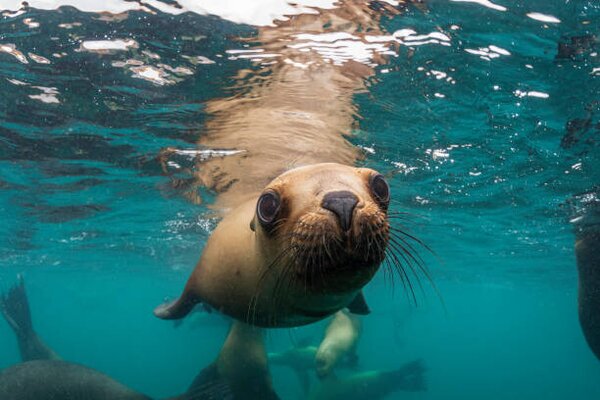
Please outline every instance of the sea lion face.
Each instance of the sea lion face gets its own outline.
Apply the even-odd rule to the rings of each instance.
[[[371,169],[350,167],[338,164],[318,164],[292,170],[281,175],[269,184],[258,199],[255,216],[252,225],[271,264],[270,268],[278,268],[286,289],[299,289],[305,293],[345,294],[359,290],[372,278],[385,256],[390,229],[387,217],[387,210],[390,198],[389,188],[383,176]]]

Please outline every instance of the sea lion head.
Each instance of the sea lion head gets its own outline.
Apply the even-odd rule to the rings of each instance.
[[[376,171],[366,168],[358,168],[332,163],[326,163],[297,168],[282,174],[267,185],[258,199],[254,218],[251,223],[266,259],[270,260],[269,273],[274,268],[278,269],[284,287],[288,289],[300,289],[307,294],[314,293],[343,294],[357,291],[371,279],[384,259],[389,237],[390,228],[387,215],[390,198],[390,190],[385,178]]]

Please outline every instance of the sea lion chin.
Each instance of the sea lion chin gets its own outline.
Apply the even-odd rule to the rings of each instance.
[[[360,291],[373,277],[384,258],[389,238],[387,211],[390,199],[389,187],[382,175],[371,169],[326,163],[297,168],[284,173],[273,180],[258,197],[235,208],[221,221],[209,239],[199,262],[188,281],[180,298],[174,302],[155,308],[155,315],[164,319],[178,319],[184,317],[196,303],[201,302],[243,322],[265,327],[299,326],[322,319],[347,306],[356,313],[367,313],[368,309]]]

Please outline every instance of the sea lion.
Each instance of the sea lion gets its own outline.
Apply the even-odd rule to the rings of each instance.
[[[229,150],[229,156],[205,158],[199,156],[188,180],[182,180],[179,168],[173,185],[187,192],[189,198],[199,203],[198,185],[217,194],[211,208],[224,217],[209,239],[198,264],[179,299],[171,304],[159,306],[154,312],[158,317],[168,319],[182,318],[194,304],[200,301],[241,321],[264,327],[300,326],[327,317],[356,300],[354,311],[363,312],[368,308],[358,292],[372,277],[384,257],[388,242],[387,208],[389,201],[389,189],[383,176],[370,169],[352,167],[361,157],[362,151],[347,140],[356,122],[353,96],[367,87],[366,78],[374,74],[375,68],[398,42],[380,26],[381,16],[399,13],[407,4],[399,1],[397,7],[363,0],[341,0],[329,8],[316,8],[257,29],[257,35],[250,40],[254,44],[243,51],[273,54],[263,65],[256,61],[257,71],[241,70],[237,80],[240,92],[231,97],[209,101],[206,106],[207,122],[198,140],[199,154],[204,151]],[[323,49],[364,47],[369,55],[358,59]],[[158,157],[164,171],[169,174],[169,159],[178,149],[168,148]]]
[[[197,303],[202,302],[238,320],[262,327],[287,327],[303,325],[320,320],[347,306],[357,313],[367,313],[368,309],[360,292],[363,286],[371,280],[385,256],[390,230],[387,214],[390,197],[389,187],[384,177],[373,169],[352,167],[333,163],[324,163],[292,169],[270,182],[258,198],[247,201],[230,212],[218,225],[208,240],[199,262],[188,281],[181,296],[176,301],[156,308],[154,313],[162,319],[176,319],[184,317]]]
[[[287,367],[293,370],[297,376],[303,391],[307,395],[310,388],[310,373],[315,371],[315,360],[319,347],[306,344],[307,345],[295,346],[280,352],[269,352],[268,357],[269,365],[283,367]],[[355,370],[358,365],[358,357],[354,354],[348,354],[336,363],[336,367]]]
[[[183,189],[193,201],[200,202],[197,187],[203,186],[217,195],[211,208],[224,217],[210,237],[199,262],[179,299],[171,304],[159,306],[154,312],[158,317],[168,319],[183,318],[194,303],[201,301],[241,321],[265,327],[299,326],[322,319],[349,305],[373,275],[384,257],[388,242],[387,209],[390,189],[382,176],[371,169],[351,167],[361,158],[362,151],[347,140],[356,122],[356,109],[352,96],[368,87],[365,78],[374,75],[375,68],[398,42],[380,26],[381,16],[399,13],[407,4],[399,1],[396,7],[384,3],[359,0],[341,0],[329,8],[315,8],[259,29],[245,52],[269,53],[275,57],[256,63],[258,71],[241,70],[238,79],[240,92],[231,97],[211,100],[206,104],[207,122],[198,140],[200,151],[229,150],[230,156],[204,158],[199,156],[191,177],[185,183],[178,168],[173,186]],[[350,51],[356,46],[366,49],[368,56],[357,59],[325,50],[339,46]],[[158,157],[165,173],[169,173],[169,157],[179,151],[170,147]],[[355,305],[368,309],[359,296]]]
[[[0,371],[0,399],[21,400],[152,400],[148,396],[129,388],[106,375],[88,367],[74,363],[61,360],[55,351],[45,344],[34,330],[23,278],[19,276],[18,283],[5,294],[0,296],[0,310],[16,335],[19,345],[22,362]],[[270,377],[266,368],[266,356],[259,331],[254,335],[234,323],[222,351],[215,363],[201,371],[184,394],[169,398],[166,400],[206,400],[277,399],[272,390],[266,395],[266,388],[270,388]],[[240,363],[226,361],[236,360],[236,354]],[[244,376],[249,376],[250,380],[243,380]],[[244,393],[253,395],[248,398]]]
[[[59,356],[38,336],[33,327],[29,305],[23,278],[19,275],[18,282],[7,293],[0,296],[0,311],[16,335],[21,356],[22,362],[0,371],[0,399],[23,400],[149,400],[150,398],[127,387],[104,374],[87,367],[77,364],[60,360]]]
[[[357,360],[356,351],[356,347],[361,331],[361,322],[358,317],[351,315],[344,311],[338,311],[334,316],[326,329],[325,334],[316,354],[315,358],[317,377],[324,378],[331,374],[335,366],[346,356]]]
[[[426,386],[424,378],[424,373],[425,369],[420,361],[415,361],[404,365],[397,370],[389,371],[370,371],[358,373],[342,378],[331,375],[321,381],[309,397],[310,400],[377,400],[383,398],[391,393],[402,390],[412,392],[422,391],[426,390]]]
[[[579,309],[579,319],[582,330],[589,346],[599,360],[600,358],[600,248],[600,231],[595,228],[580,231],[578,234],[575,249],[577,262],[579,281],[578,303]]]
[[[34,360],[17,364],[0,372],[0,399],[16,400],[150,400],[150,398],[127,387],[107,376],[95,370],[69,362],[57,360]]]

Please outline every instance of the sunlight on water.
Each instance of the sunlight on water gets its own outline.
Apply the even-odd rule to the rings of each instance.
[[[158,399],[184,392],[198,372],[216,359],[230,323],[217,313],[194,313],[180,325],[154,318],[153,307],[178,295],[222,215],[248,199],[253,199],[272,178],[290,168],[326,160],[378,169],[388,180],[392,195],[391,211],[403,214],[392,223],[409,231],[431,250],[415,245],[432,275],[432,283],[420,271],[409,271],[415,298],[399,279],[380,271],[364,291],[372,313],[364,319],[354,370],[340,369],[342,378],[356,371],[391,370],[418,358],[426,365],[427,391],[390,393],[388,399],[505,399],[509,398],[590,399],[600,396],[599,364],[585,341],[578,320],[578,280],[574,241],[599,230],[600,147],[600,6],[594,1],[516,1],[459,0],[418,2],[305,0],[290,4],[284,1],[30,1],[0,1],[0,202],[4,223],[0,231],[0,290],[5,293],[20,273],[24,275],[36,332],[64,359],[91,367]],[[276,354],[300,343],[320,344],[326,321],[304,327],[268,330],[267,350]],[[274,388],[281,398],[306,398],[299,375],[287,367],[271,366]],[[0,323],[0,369],[20,362],[19,350],[8,324]],[[312,371],[307,375],[313,389],[320,385]]]

